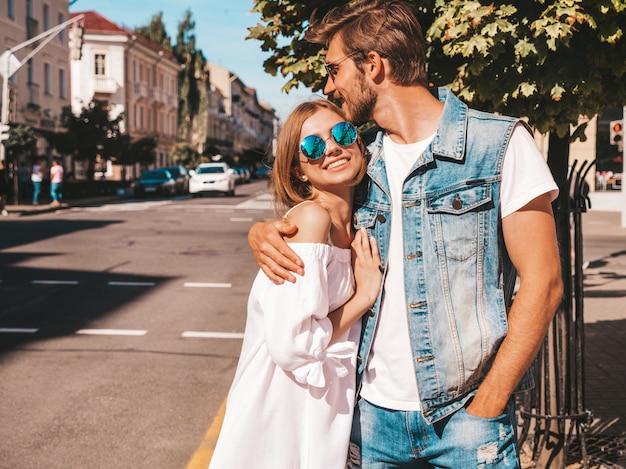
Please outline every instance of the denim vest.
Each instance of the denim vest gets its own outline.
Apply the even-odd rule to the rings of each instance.
[[[446,88],[438,88],[439,99],[445,103],[438,131],[432,143],[417,160],[404,182],[401,213],[392,213],[382,145],[383,131],[376,129],[373,143],[368,144],[371,157],[368,167],[368,176],[357,189],[354,220],[356,228],[365,227],[377,241],[384,267],[387,263],[391,216],[402,216],[405,289],[408,323],[415,373],[425,418],[431,422],[437,421],[464,405],[484,378],[507,331],[507,315],[516,275],[502,241],[499,208],[501,173],[504,154],[516,119],[471,110]],[[370,352],[380,308],[380,297],[364,319],[358,361],[358,388]]]

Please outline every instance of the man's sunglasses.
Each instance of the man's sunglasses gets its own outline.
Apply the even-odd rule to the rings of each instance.
[[[326,140],[319,136],[315,135],[309,135],[301,140],[300,145],[300,150],[307,159],[312,160],[317,160],[323,157],[326,151]],[[342,147],[347,147],[353,144],[357,138],[357,130],[350,122],[339,122],[332,127],[330,134],[334,141]]]

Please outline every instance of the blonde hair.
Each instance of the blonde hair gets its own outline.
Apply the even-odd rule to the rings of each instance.
[[[300,179],[296,171],[300,166],[300,134],[304,122],[319,111],[324,109],[329,110],[346,120],[344,112],[336,105],[326,99],[320,99],[299,104],[292,112],[284,123],[277,140],[276,155],[272,172],[270,178],[270,188],[274,201],[276,212],[281,216],[292,207],[306,200],[311,200],[315,198],[312,192],[310,183]],[[367,160],[365,156],[365,148],[360,137],[357,137],[357,142],[363,155],[361,169],[349,186],[355,186],[360,182],[367,170]]]
[[[395,83],[402,86],[420,85],[428,86],[426,67],[426,53],[427,49],[421,27],[414,13],[405,2],[397,0],[363,0],[358,2],[351,2],[330,10],[321,21],[311,16],[304,38],[309,42],[327,46],[335,36],[341,39],[345,49],[344,53],[351,56],[357,67],[362,71],[362,63],[367,60],[367,52],[374,51],[389,61],[391,67],[390,76]]]

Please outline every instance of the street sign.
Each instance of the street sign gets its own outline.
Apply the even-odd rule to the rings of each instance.
[[[20,62],[14,54],[7,49],[0,57],[0,75],[5,79],[10,78],[21,66]]]

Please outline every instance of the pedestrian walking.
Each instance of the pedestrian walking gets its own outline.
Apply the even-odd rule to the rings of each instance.
[[[300,227],[299,231],[287,241],[307,261],[308,271],[294,284],[276,285],[260,270],[252,287],[248,302],[248,314],[240,358],[228,399],[223,425],[210,465],[210,469],[254,468],[259,469],[344,469],[346,461],[355,395],[356,351],[360,333],[359,317],[375,302],[382,278],[376,242],[362,231],[355,233],[351,226],[354,186],[364,175],[366,164],[364,149],[355,127],[348,123],[338,107],[325,99],[301,104],[290,115],[279,135],[274,168],[270,180],[274,199],[286,219]],[[355,258],[351,263],[351,244]]]
[[[7,197],[10,192],[10,186],[8,176],[6,169],[4,160],[0,160],[0,212],[2,216],[8,216],[8,212],[6,208]]]
[[[50,169],[50,195],[52,200],[51,203],[52,206],[60,206],[62,197],[62,191],[64,172],[63,168],[57,158],[52,159],[52,165]]]
[[[368,132],[370,158],[367,177],[355,195],[354,228],[364,228],[377,239],[385,271],[382,294],[370,313],[364,316],[357,374],[358,399],[353,421],[348,468],[402,467],[407,468],[520,468],[513,393],[531,385],[528,369],[540,347],[562,296],[561,270],[551,203],[559,191],[530,131],[520,119],[471,110],[445,87],[430,89],[426,71],[427,47],[420,25],[407,3],[397,0],[365,0],[336,8],[320,21],[313,18],[304,38],[326,47],[327,82],[323,91],[340,102],[349,120],[360,125],[373,120],[379,127]],[[295,231],[297,227],[276,221],[253,225],[248,239],[256,258],[270,278],[294,280],[293,273],[309,268],[279,240]],[[512,296],[517,270],[520,281],[514,302]]]
[[[24,203],[28,200],[30,184],[30,174],[28,169],[26,165],[20,162],[18,169],[18,200],[20,203]]]
[[[33,187],[33,192],[32,205],[39,205],[39,198],[43,181],[43,176],[44,176],[42,167],[39,161],[36,161],[32,168],[31,175],[31,180]]]

